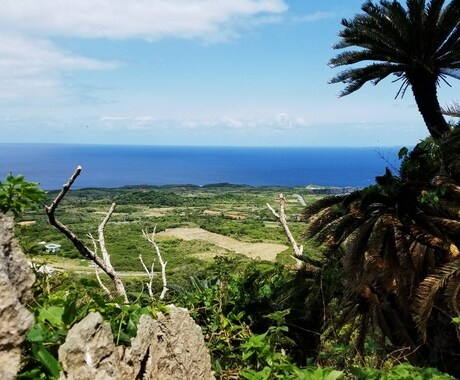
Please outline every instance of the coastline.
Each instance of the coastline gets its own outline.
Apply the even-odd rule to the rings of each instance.
[[[60,189],[78,165],[82,166],[83,171],[73,188],[115,188],[125,186],[161,186],[169,184],[207,186],[222,183],[253,186],[271,186],[304,187],[312,183],[322,187],[353,187],[362,188],[374,183],[375,176],[383,174],[388,164],[374,148],[292,148],[192,147],[85,145],[0,144],[0,177],[9,173],[25,175],[27,180],[40,183],[44,190]],[[389,148],[387,155],[393,162],[397,156],[397,149]]]

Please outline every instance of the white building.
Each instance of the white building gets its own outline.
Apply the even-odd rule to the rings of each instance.
[[[61,247],[61,245],[59,244],[49,243],[45,245],[47,252],[54,253],[58,251]]]

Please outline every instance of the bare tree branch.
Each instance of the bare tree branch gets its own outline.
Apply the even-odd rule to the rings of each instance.
[[[313,271],[317,271],[321,264],[317,261],[308,257],[303,255],[303,245],[298,245],[296,241],[291,232],[286,219],[285,210],[285,197],[281,193],[278,199],[279,205],[279,212],[276,212],[274,208],[270,204],[266,204],[268,208],[279,222],[283,228],[286,235],[292,247],[294,252],[294,256],[292,256],[296,261],[296,265],[298,269],[304,269],[308,264],[309,270]]]
[[[149,236],[147,232],[148,231],[143,230],[143,234],[147,241],[149,241],[154,247],[159,261],[162,269],[161,271],[162,273],[162,277],[163,287],[162,292],[159,298],[160,300],[164,299],[166,293],[169,289],[167,287],[166,270],[166,266],[167,262],[164,262],[162,258],[160,250],[157,244],[156,245],[155,237],[156,227],[155,227],[150,238]],[[153,277],[153,265],[151,273],[149,273],[149,278],[151,274]],[[144,264],[144,268],[146,268],[145,266]]]
[[[99,275],[99,273],[96,265],[95,270],[95,272],[96,278],[99,284],[106,294],[108,295],[109,299],[113,299],[113,296],[111,292],[103,283]],[[88,237],[92,240],[95,255],[97,256],[98,247],[97,246],[97,242],[95,238],[93,237],[91,233],[88,233]]]
[[[150,298],[153,299],[153,290],[152,290],[154,275],[154,270],[153,272],[154,267],[154,263],[152,263],[151,270],[148,269],[143,260],[142,255],[139,255],[139,259],[141,263],[149,278],[149,283],[146,284],[146,285],[148,292]]]
[[[284,206],[285,202],[285,198],[283,194],[280,194],[278,201],[280,205],[278,214],[271,206],[271,205],[267,203],[267,206],[272,213],[278,220],[283,228],[288,239],[293,249],[296,258],[301,258],[303,254],[303,245],[298,245],[293,236],[291,232],[287,223]]]
[[[113,299],[113,296],[109,289],[104,285],[99,275],[99,272],[96,266],[95,268],[95,272],[96,278],[100,286],[108,296],[110,298],[108,299]]]
[[[124,297],[124,302],[128,303],[128,299],[122,282],[118,274],[111,265],[109,256],[108,256],[103,235],[105,226],[113,212],[115,204],[112,205],[107,215],[99,227],[98,231],[99,235],[99,243],[103,257],[102,259],[93,251],[86,246],[80,238],[76,235],[66,226],[56,219],[55,212],[58,206],[71,187],[75,180],[81,172],[81,167],[79,165],[67,183],[63,185],[62,189],[50,206],[46,206],[45,210],[51,225],[55,226],[60,231],[70,240],[82,256],[92,261],[107,274],[114,284],[118,295]],[[104,258],[108,259],[107,261]]]
[[[99,246],[100,248],[103,261],[107,270],[113,274],[111,278],[114,283],[116,290],[118,294],[124,297],[124,302],[128,304],[128,300],[124,286],[124,285],[118,273],[114,269],[111,263],[109,254],[106,247],[104,234],[106,225],[112,214],[116,206],[113,202],[106,216],[99,226],[98,229]],[[105,270],[104,268],[101,269]]]

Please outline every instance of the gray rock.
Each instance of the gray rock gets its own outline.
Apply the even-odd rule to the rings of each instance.
[[[31,270],[25,255],[19,247],[14,237],[12,218],[0,214],[0,242],[1,246],[0,251],[0,379],[4,380],[15,379],[20,365],[21,349],[28,331],[34,322],[33,316],[23,305],[30,296],[30,291],[35,279],[35,277]]]
[[[59,357],[63,370],[60,380],[92,379],[149,380],[214,380],[209,354],[205,346],[201,331],[190,316],[188,310],[169,306],[169,314],[160,313],[156,320],[144,314],[139,321],[137,336],[131,340],[131,347],[116,347],[113,342],[113,338],[108,323],[104,323],[98,313],[91,314],[71,329],[65,343],[59,350]]]
[[[113,336],[109,324],[104,322],[99,313],[91,313],[81,321],[72,327],[69,331],[64,344],[60,346],[58,353],[62,369],[60,379],[77,380],[110,380],[121,379],[118,368],[119,362],[119,356],[113,341]]]

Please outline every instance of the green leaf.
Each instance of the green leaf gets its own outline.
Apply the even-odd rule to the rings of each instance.
[[[60,369],[58,361],[51,354],[43,345],[44,344],[40,343],[33,346],[33,351],[36,357],[45,367],[53,377],[57,379],[59,377]]]
[[[29,331],[27,335],[27,340],[31,342],[40,342],[44,341],[44,336],[42,326],[39,324],[35,324]]]
[[[323,369],[322,379],[327,380],[335,380],[340,378],[345,374],[341,371],[329,369],[325,368],[327,369]]]
[[[38,321],[44,323],[47,321],[53,326],[56,327],[64,327],[62,317],[63,317],[64,309],[63,307],[53,306],[51,306],[45,309],[41,309],[38,317]]]
[[[62,322],[68,327],[76,320],[78,312],[76,305],[77,301],[77,297],[75,296],[66,302],[65,307],[62,314]]]
[[[45,379],[47,378],[46,374],[42,372],[39,368],[35,368],[28,371],[24,372],[18,374],[16,378],[19,379],[33,379],[31,380]]]
[[[249,369],[244,369],[240,371],[240,376],[241,376],[245,379],[249,380],[253,380],[258,379],[256,373],[256,371]]]
[[[398,153],[398,157],[400,160],[406,157],[408,153],[408,148],[406,147],[404,147],[400,149]]]

